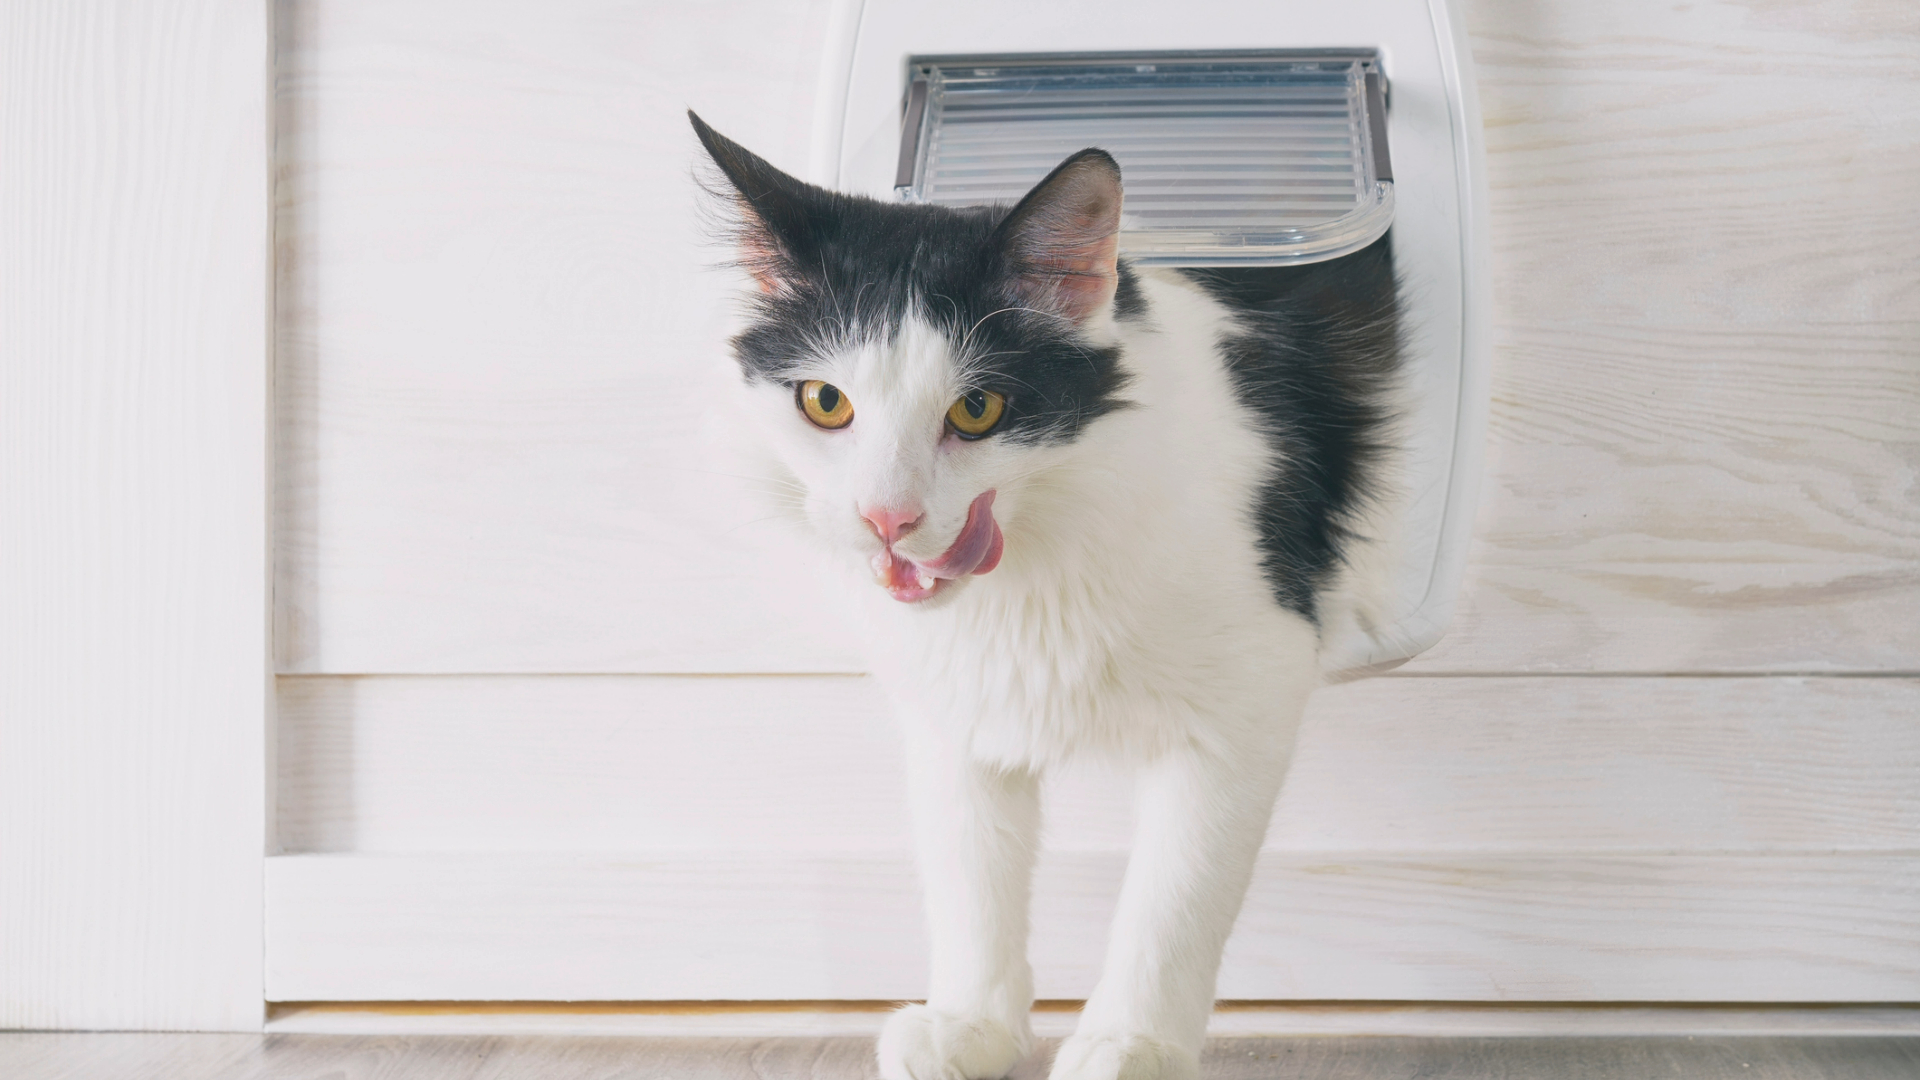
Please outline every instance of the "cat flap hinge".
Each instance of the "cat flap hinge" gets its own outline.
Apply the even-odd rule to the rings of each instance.
[[[1384,235],[1393,218],[1393,179],[1387,141],[1388,84],[1374,49],[1050,54],[915,57],[909,63],[895,180],[896,194],[911,201],[958,205],[1015,201],[1068,154],[1093,145],[1109,151],[1121,165],[1126,191],[1120,243],[1126,257],[1145,265],[1287,265],[1321,261],[1358,250]]]

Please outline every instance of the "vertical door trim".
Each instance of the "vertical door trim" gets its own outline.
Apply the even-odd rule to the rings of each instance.
[[[0,898],[0,1029],[260,1030],[264,1021],[262,880],[267,839],[267,743],[272,697],[270,650],[270,17],[264,0],[17,0],[0,14],[0,342]]]

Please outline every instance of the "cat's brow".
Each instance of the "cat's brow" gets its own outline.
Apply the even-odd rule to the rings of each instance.
[[[1011,312],[1024,311],[1059,318],[1065,318],[1055,313],[1024,306],[1011,306],[992,311],[980,317],[966,333],[957,351],[964,356],[974,334],[985,321],[999,314]]]
[[[1034,385],[1009,373],[999,372],[993,372],[996,376],[1008,382],[1015,384],[1032,392],[1043,401],[1050,401],[1046,394]],[[996,356],[1013,354],[1005,352],[995,352],[975,359],[983,360]],[[972,371],[963,368],[963,378],[971,381]]]

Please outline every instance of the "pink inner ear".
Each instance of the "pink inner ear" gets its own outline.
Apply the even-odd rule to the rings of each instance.
[[[738,202],[739,209],[738,238],[741,266],[749,273],[763,294],[772,294],[787,291],[789,287],[785,279],[786,266],[780,250],[767,227],[749,202],[742,198]]]
[[[1079,324],[1110,303],[1117,286],[1117,245],[1122,194],[1118,175],[1107,158],[1106,162],[1074,161],[1043,183],[1016,212],[1021,216],[1013,231],[1011,252],[1018,267],[1016,288],[1027,302],[1062,315]]]
[[[1117,233],[1111,232],[1104,236],[1090,235],[1099,225],[1090,221],[1082,234],[1087,239],[1075,246],[1063,245],[1047,252],[1035,270],[1023,278],[1039,288],[1040,294],[1031,298],[1078,323],[1083,321],[1110,302],[1117,286]]]
[[[785,286],[780,278],[773,272],[771,259],[763,255],[758,255],[749,247],[742,259],[744,265],[762,293],[770,295],[784,290]]]
[[[769,241],[750,232],[743,239],[741,245],[741,264],[753,278],[762,293],[771,294],[786,291],[787,286],[780,272],[781,264],[776,250]]]

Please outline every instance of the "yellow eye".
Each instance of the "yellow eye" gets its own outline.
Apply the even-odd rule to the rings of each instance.
[[[973,390],[956,400],[947,413],[947,420],[963,438],[982,438],[995,427],[1003,415],[1005,403],[1003,396],[989,391]]]
[[[853,408],[850,401],[837,387],[819,380],[812,380],[802,383],[797,394],[802,412],[816,426],[826,429],[838,429],[847,426],[853,418]]]

